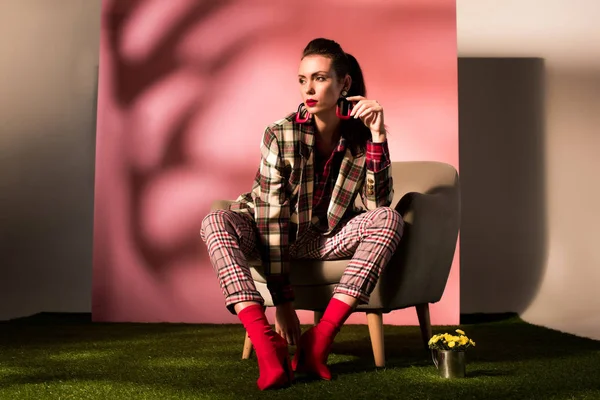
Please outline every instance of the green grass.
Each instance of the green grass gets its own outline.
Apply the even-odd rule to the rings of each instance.
[[[292,387],[276,391],[261,392],[255,387],[258,371],[255,359],[240,360],[244,329],[239,325],[128,324],[92,323],[74,319],[39,318],[0,323],[0,399],[277,399],[329,398],[358,399],[374,398],[407,399],[600,399],[600,342],[561,333],[528,324],[516,317],[502,321],[461,326],[478,344],[468,351],[467,378],[451,380],[440,379],[428,355],[422,347],[418,327],[385,326],[387,365],[385,369],[374,369],[367,326],[345,326],[338,336],[329,360],[333,376],[330,382],[299,379]],[[444,332],[455,327],[434,327],[434,333]]]

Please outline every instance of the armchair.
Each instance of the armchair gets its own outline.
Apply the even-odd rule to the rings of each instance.
[[[395,194],[391,206],[401,213],[405,222],[403,237],[394,255],[380,277],[368,304],[359,305],[354,312],[366,312],[375,363],[379,367],[385,366],[383,323],[382,315],[393,310],[411,307],[416,307],[423,342],[426,347],[431,334],[429,304],[440,300],[446,286],[455,250],[460,220],[460,201],[458,173],[455,168],[447,164],[438,162],[419,161],[415,162],[392,162],[392,170]],[[319,321],[349,260],[322,261],[316,260],[296,260],[291,263],[290,278],[295,294],[295,308],[301,310],[311,310],[315,312],[315,324]],[[265,301],[265,306],[273,306],[260,260],[249,260],[255,285]],[[253,348],[247,334],[241,358],[248,358]],[[212,209],[227,209],[230,201],[219,200],[213,203]]]

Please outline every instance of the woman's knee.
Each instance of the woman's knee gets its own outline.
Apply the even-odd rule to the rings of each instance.
[[[225,229],[226,225],[231,222],[229,216],[232,211],[228,210],[216,210],[210,212],[203,220],[201,224],[201,231],[200,233],[203,240],[211,233]]]
[[[404,223],[402,216],[398,211],[389,207],[379,207],[373,211],[373,219],[375,224],[382,228],[387,228],[401,233],[403,229]]]

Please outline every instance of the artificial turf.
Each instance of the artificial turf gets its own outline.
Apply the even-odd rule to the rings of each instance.
[[[244,332],[241,325],[139,324],[135,323],[91,323],[88,318],[65,318],[43,315],[38,317],[0,323],[0,399],[255,399],[312,399],[323,398],[368,399],[600,399],[600,342],[574,336],[528,324],[516,317],[494,322],[463,324],[461,328],[478,344],[467,352],[467,378],[450,380],[440,378],[427,352],[423,349],[418,327],[385,326],[386,369],[374,368],[367,326],[358,325],[345,326],[337,337],[329,360],[333,381],[316,381],[301,377],[289,388],[261,393],[256,387],[258,369],[256,359],[240,360]],[[434,326],[434,333],[450,331],[457,327]]]

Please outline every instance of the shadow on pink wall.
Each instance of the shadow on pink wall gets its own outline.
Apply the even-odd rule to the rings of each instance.
[[[102,18],[97,138],[94,246],[93,319],[99,321],[237,322],[237,318],[227,313],[219,286],[199,236],[199,226],[214,199],[232,198],[249,189],[259,161],[259,145],[265,126],[297,108],[300,98],[295,78],[301,50],[309,40],[320,36],[333,38],[358,58],[364,71],[369,94],[384,105],[390,130],[390,149],[394,160],[439,160],[458,166],[458,138],[456,78],[455,1],[403,1],[399,2],[329,1],[279,2],[273,1],[209,1],[181,0],[172,2],[104,0]],[[443,300],[432,307],[432,323],[458,323],[458,251]],[[414,312],[398,311],[387,316],[385,323],[415,324]],[[351,317],[349,323],[365,322],[361,315]],[[308,313],[302,313],[302,323],[310,320]]]

